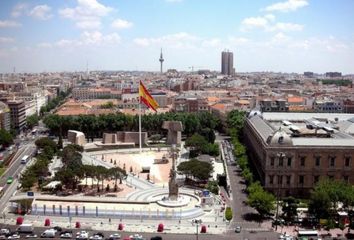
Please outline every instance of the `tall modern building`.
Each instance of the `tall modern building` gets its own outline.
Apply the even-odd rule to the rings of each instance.
[[[163,64],[164,60],[162,52],[162,48],[161,50],[160,56],[159,60],[160,64],[160,73],[163,73]]]
[[[221,74],[226,75],[234,75],[235,71],[234,67],[233,66],[233,53],[228,51],[223,51],[221,57]]]

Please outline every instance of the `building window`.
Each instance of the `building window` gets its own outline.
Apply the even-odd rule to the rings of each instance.
[[[280,157],[279,158],[279,166],[283,166],[283,162],[284,160],[282,156]]]
[[[305,176],[301,175],[299,177],[299,184],[304,184],[304,177]]]
[[[345,157],[345,167],[349,167],[350,165],[351,157],[347,157],[349,156]]]
[[[282,185],[283,181],[283,176],[279,175],[278,178],[278,185]]]
[[[319,180],[319,176],[314,176],[314,184],[316,184]]]
[[[335,165],[335,161],[336,157],[332,156],[330,158],[330,167],[334,167]]]
[[[274,176],[273,175],[269,175],[269,183],[270,185],[274,184]]]
[[[301,156],[300,159],[300,166],[304,167],[305,166],[305,162],[306,158],[305,156]]]
[[[270,165],[273,166],[274,166],[275,159],[276,158],[272,157],[270,159]]]
[[[290,167],[292,163],[292,157],[288,157],[287,162],[287,166],[289,166]]]
[[[320,166],[321,158],[320,156],[316,156],[315,159],[315,166],[319,167]]]
[[[343,176],[344,182],[349,183],[349,176]]]
[[[286,176],[286,184],[289,185],[290,185],[291,180],[291,176]]]

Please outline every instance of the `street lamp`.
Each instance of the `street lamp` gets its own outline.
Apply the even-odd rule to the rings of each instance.
[[[201,225],[202,221],[201,219],[194,219],[193,222],[194,223],[196,224],[196,240],[198,240],[198,236],[199,230],[198,228],[200,223]]]

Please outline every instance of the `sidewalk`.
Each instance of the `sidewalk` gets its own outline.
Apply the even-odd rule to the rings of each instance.
[[[98,231],[117,231],[120,223],[124,224],[124,231],[131,232],[141,232],[152,233],[157,232],[158,224],[162,223],[164,224],[165,232],[169,233],[184,234],[195,234],[197,226],[190,220],[182,220],[181,222],[174,220],[147,220],[139,221],[141,220],[113,219],[110,221],[106,218],[90,218],[70,217],[36,216],[26,215],[24,218],[24,223],[32,223],[34,227],[44,227],[45,219],[50,219],[52,227],[57,226],[64,228],[75,228],[75,223],[80,221],[81,229],[84,229]],[[222,234],[226,232],[227,223],[214,223],[209,222],[198,225],[198,232],[204,224],[207,228],[207,234]],[[5,219],[5,224],[16,225],[16,216],[11,214],[11,218]]]

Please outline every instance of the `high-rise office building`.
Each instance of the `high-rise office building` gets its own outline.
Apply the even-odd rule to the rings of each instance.
[[[234,75],[235,71],[234,67],[233,66],[233,53],[228,51],[223,51],[221,57],[221,73],[225,75]]]

